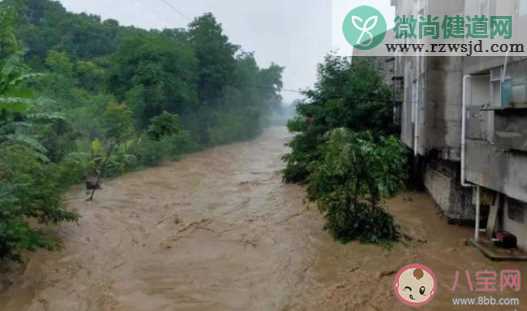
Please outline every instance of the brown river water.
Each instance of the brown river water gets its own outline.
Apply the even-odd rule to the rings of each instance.
[[[438,212],[428,194],[406,193],[387,201],[388,209],[397,219],[405,233],[415,240],[398,243],[389,248],[355,243],[344,245],[337,243],[323,230],[323,220],[316,207],[306,202],[303,188],[296,185],[286,185],[281,182],[282,156],[287,150],[284,144],[291,138],[286,129],[277,127],[268,130],[257,140],[219,147],[187,156],[182,160],[107,181],[92,203],[86,202],[82,189],[71,190],[66,203],[82,215],[80,223],[63,225],[52,230],[63,240],[63,247],[59,252],[40,251],[28,254],[26,264],[5,269],[0,276],[0,311],[127,311],[218,310],[410,310],[395,299],[391,289],[395,272],[404,265],[417,262],[430,266],[438,278],[438,296],[422,310],[475,310],[469,307],[454,307],[450,301],[453,296],[476,296],[464,285],[454,294],[450,291],[456,271],[499,270],[512,267],[527,272],[527,265],[522,263],[497,263],[489,261],[473,248],[464,243],[472,235],[469,228],[448,225]],[[505,292],[497,297],[520,297],[522,305],[527,305],[526,288],[518,293]],[[527,310],[521,306],[483,310]]]

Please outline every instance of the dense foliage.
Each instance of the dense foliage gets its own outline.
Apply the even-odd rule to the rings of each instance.
[[[103,20],[94,15],[68,13],[56,0],[3,0],[0,6],[0,142],[0,258],[19,259],[22,250],[53,246],[53,242],[40,231],[35,221],[44,224],[75,220],[77,216],[61,207],[61,195],[70,185],[88,180],[97,184],[102,177],[114,176],[143,167],[155,165],[164,160],[177,159],[181,154],[201,148],[255,137],[268,122],[268,117],[280,103],[282,67],[273,64],[266,68],[260,68],[252,54],[231,43],[214,16],[206,14],[193,20],[187,29],[146,30],[120,26],[116,20]]]
[[[314,89],[306,92],[307,99],[297,107],[298,116],[289,122],[289,129],[297,134],[290,143],[292,152],[284,157],[287,163],[283,179],[288,182],[307,183],[310,199],[317,201],[327,220],[326,228],[338,239],[345,242],[356,239],[369,242],[377,242],[397,240],[399,236],[396,225],[392,217],[383,210],[381,203],[382,198],[396,193],[400,188],[405,175],[405,150],[397,139],[391,135],[394,131],[390,90],[368,60],[358,60],[352,64],[348,59],[329,55],[319,69],[319,80]]]
[[[49,158],[55,154],[49,151],[44,144],[49,137],[42,136],[47,134],[53,135],[57,127],[63,127],[65,122],[60,116],[41,113],[34,113],[34,106],[41,103],[32,99],[30,93],[23,86],[25,81],[36,78],[36,75],[26,74],[26,68],[21,63],[19,54],[13,54],[2,61],[0,71],[0,236],[0,258],[20,260],[20,249],[34,249],[38,247],[51,247],[55,244],[40,231],[29,225],[27,219],[33,219],[41,224],[58,223],[65,220],[72,221],[78,219],[75,214],[64,209],[61,201],[60,190],[65,176]]]
[[[403,146],[393,136],[388,138],[382,137],[376,139],[368,132],[354,132],[344,128],[340,128],[330,131],[328,140],[321,149],[322,159],[313,165],[309,181],[308,191],[311,199],[318,200],[323,211],[328,221],[326,228],[338,239],[344,241],[356,239],[369,242],[379,242],[383,240],[397,240],[398,234],[392,216],[388,214],[379,206],[382,198],[396,193],[400,189],[405,170],[404,166],[405,160]]]

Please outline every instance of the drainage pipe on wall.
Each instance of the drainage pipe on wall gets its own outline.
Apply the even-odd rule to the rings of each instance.
[[[461,137],[461,173],[460,171],[461,179],[461,183],[462,187],[471,188],[473,189],[473,197],[475,194],[476,204],[475,227],[474,237],[474,241],[477,242],[479,241],[480,227],[480,212],[481,208],[480,203],[480,186],[471,184],[466,182],[465,176],[465,172],[466,164],[465,166],[466,156],[466,121],[467,113],[466,115],[467,105],[467,97],[468,93],[467,89],[469,85],[471,77],[470,75],[465,75],[463,78],[462,106],[462,114]]]
[[[466,182],[465,175],[465,171],[466,149],[466,121],[467,97],[468,93],[467,89],[470,82],[471,76],[466,74],[463,78],[462,102],[461,138],[461,169],[460,173],[461,179],[461,185],[464,187],[473,187],[473,185]]]
[[[414,156],[416,157],[418,156],[418,152],[419,142],[418,144],[419,138],[419,123],[418,125],[419,119],[419,88],[420,86],[419,79],[417,79],[416,84],[416,95],[414,109]]]
[[[423,69],[423,65],[421,63],[421,56],[416,56],[415,60],[416,64],[415,64],[417,75],[415,82],[415,86],[416,90],[414,108],[413,106],[414,128],[414,156],[416,160],[419,155],[419,148],[420,132],[419,121],[420,123],[419,113],[421,94],[424,98],[424,89],[421,93],[421,78]]]
[[[478,185],[473,188],[474,190],[475,188],[476,196],[476,209],[475,226],[474,241],[477,242],[479,241],[480,227],[480,186]]]

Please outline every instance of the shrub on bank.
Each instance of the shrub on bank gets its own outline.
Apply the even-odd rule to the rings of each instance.
[[[73,212],[67,211],[62,204],[63,170],[58,169],[58,165],[45,162],[36,152],[25,146],[18,144],[0,145],[0,259],[4,258],[15,260],[20,260],[20,255],[23,250],[33,250],[40,247],[51,248],[55,245],[54,241],[33,226],[28,223],[27,219],[33,219],[42,224],[55,224],[65,221],[75,221],[79,217]]]
[[[356,133],[342,128],[331,131],[328,135],[328,140],[320,147],[322,160],[312,164],[312,173],[308,180],[308,192],[311,199],[316,200],[327,221],[325,228],[331,232],[336,239],[345,242],[353,240],[358,240],[368,242],[377,242],[397,240],[399,236],[397,227],[392,216],[385,211],[382,206],[382,199],[395,193],[402,186],[405,175],[405,148],[393,137],[375,139],[369,132]]]
[[[297,117],[287,123],[289,130],[296,134],[289,144],[291,152],[283,157],[287,164],[283,173],[284,181],[307,184],[309,198],[317,202],[327,221],[325,228],[331,232],[336,239],[342,241],[359,240],[369,242],[396,241],[399,236],[393,217],[382,208],[382,199],[397,192],[402,185],[405,173],[405,150],[396,138],[391,136],[397,132],[393,122],[393,104],[391,90],[385,83],[368,59],[351,59],[330,54],[319,67],[319,78],[314,88],[305,92],[306,98],[297,105]]]

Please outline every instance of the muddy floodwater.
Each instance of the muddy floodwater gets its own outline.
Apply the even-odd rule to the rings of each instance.
[[[473,248],[464,244],[473,232],[468,228],[448,225],[438,213],[430,197],[425,194],[406,193],[388,201],[387,205],[411,240],[396,244],[390,248],[356,243],[345,245],[338,244],[322,229],[323,221],[317,209],[305,201],[305,192],[301,186],[282,184],[280,171],[284,167],[280,157],[288,150],[284,145],[290,137],[285,128],[272,128],[253,141],[224,146],[187,156],[182,160],[107,181],[93,203],[87,203],[82,189],[73,190],[67,197],[67,205],[83,215],[78,224],[63,225],[53,230],[64,242],[59,252],[39,251],[28,255],[26,264],[2,272],[0,286],[0,311],[102,311],[244,310],[410,310],[395,299],[391,289],[395,272],[404,265],[417,262],[429,266],[438,278],[438,296],[422,310],[475,310],[470,307],[453,307],[451,297],[476,297],[462,278],[455,294],[450,291],[457,271],[475,273],[482,270],[500,271],[509,267],[527,272],[525,263],[497,263],[489,261]],[[527,310],[526,288],[518,293],[509,291],[498,293],[495,297],[520,297],[522,306],[497,308],[491,310]]]

